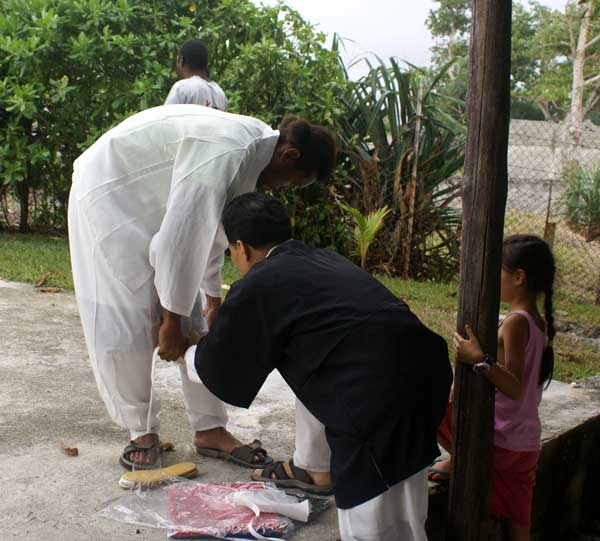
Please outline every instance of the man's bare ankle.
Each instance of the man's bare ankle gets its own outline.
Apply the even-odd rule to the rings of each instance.
[[[195,436],[199,437],[217,435],[223,435],[226,431],[224,427],[216,427],[211,429],[203,430],[196,430],[195,432]]]
[[[133,439],[134,442],[140,444],[144,444],[153,443],[159,440],[158,435],[159,434],[153,433],[148,433]]]
[[[196,431],[194,437],[194,444],[199,447],[213,447],[218,448],[226,452],[231,452],[242,443],[238,440],[223,427],[215,428],[203,431]]]
[[[331,484],[331,476],[330,472],[314,472],[306,470],[308,475],[311,477],[315,485],[320,486],[327,485]]]

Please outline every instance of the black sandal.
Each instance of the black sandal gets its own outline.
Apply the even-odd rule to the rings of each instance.
[[[313,480],[304,469],[299,468],[295,466],[292,459],[288,461],[293,477],[289,476],[284,467],[285,462],[279,461],[269,465],[263,469],[261,475],[251,475],[252,479],[256,481],[269,482],[281,487],[299,489],[307,493],[323,496],[333,494],[333,488],[331,484],[327,485],[316,485]],[[272,478],[273,472],[277,478]]]
[[[217,449],[211,448],[197,447],[197,453],[203,456],[222,459],[229,461],[248,468],[260,468],[268,465],[272,463],[273,459],[267,455],[267,451],[262,447],[262,443],[258,440],[254,440],[253,442],[236,448],[230,453]],[[266,457],[261,460],[257,460],[257,454],[261,454]]]
[[[155,469],[160,461],[161,445],[158,440],[151,444],[141,444],[137,443],[132,440],[124,449],[119,459],[120,464],[126,469],[130,471],[134,469],[139,470],[146,470]],[[149,464],[143,463],[138,463],[129,459],[132,452],[141,452],[150,454],[151,457],[153,452],[155,457],[153,462]]]

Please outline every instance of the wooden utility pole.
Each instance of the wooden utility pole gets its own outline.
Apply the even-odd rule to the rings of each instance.
[[[467,140],[462,197],[463,201],[463,222],[459,306],[457,327],[462,333],[466,322],[472,326],[485,352],[496,355],[502,244],[507,187],[507,159],[510,100],[511,0],[472,0],[472,13],[467,110]],[[453,468],[450,490],[448,525],[448,539],[455,541],[482,541],[488,536],[490,495],[493,463],[493,430],[494,388],[484,377],[475,375],[470,368],[457,363],[455,378],[453,456]]]

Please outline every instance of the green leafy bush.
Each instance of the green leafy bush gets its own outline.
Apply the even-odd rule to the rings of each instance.
[[[282,195],[281,198],[288,209],[291,219],[294,238],[300,239],[310,245],[333,249],[341,254],[348,255],[350,248],[350,228],[336,201],[335,191],[319,184],[315,184],[301,190],[293,190]]]
[[[331,123],[340,107],[338,97],[345,83],[336,52],[323,47],[325,36],[319,33],[296,12],[284,6],[269,7],[257,6],[249,0],[160,0],[4,0],[0,5],[0,154],[0,186],[21,200],[21,229],[27,229],[31,193],[35,194],[39,209],[32,221],[64,226],[73,160],[103,132],[134,112],[162,104],[175,78],[175,59],[180,43],[192,37],[207,40],[211,53],[211,76],[220,82],[229,97],[230,111],[253,115],[275,125],[287,111],[302,115],[316,122]]]

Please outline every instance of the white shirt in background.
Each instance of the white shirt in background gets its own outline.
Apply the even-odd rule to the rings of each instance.
[[[208,81],[197,75],[178,81],[173,85],[165,102],[164,105],[185,104],[192,104],[201,105],[224,111],[227,109],[227,99],[221,87],[215,81]]]

